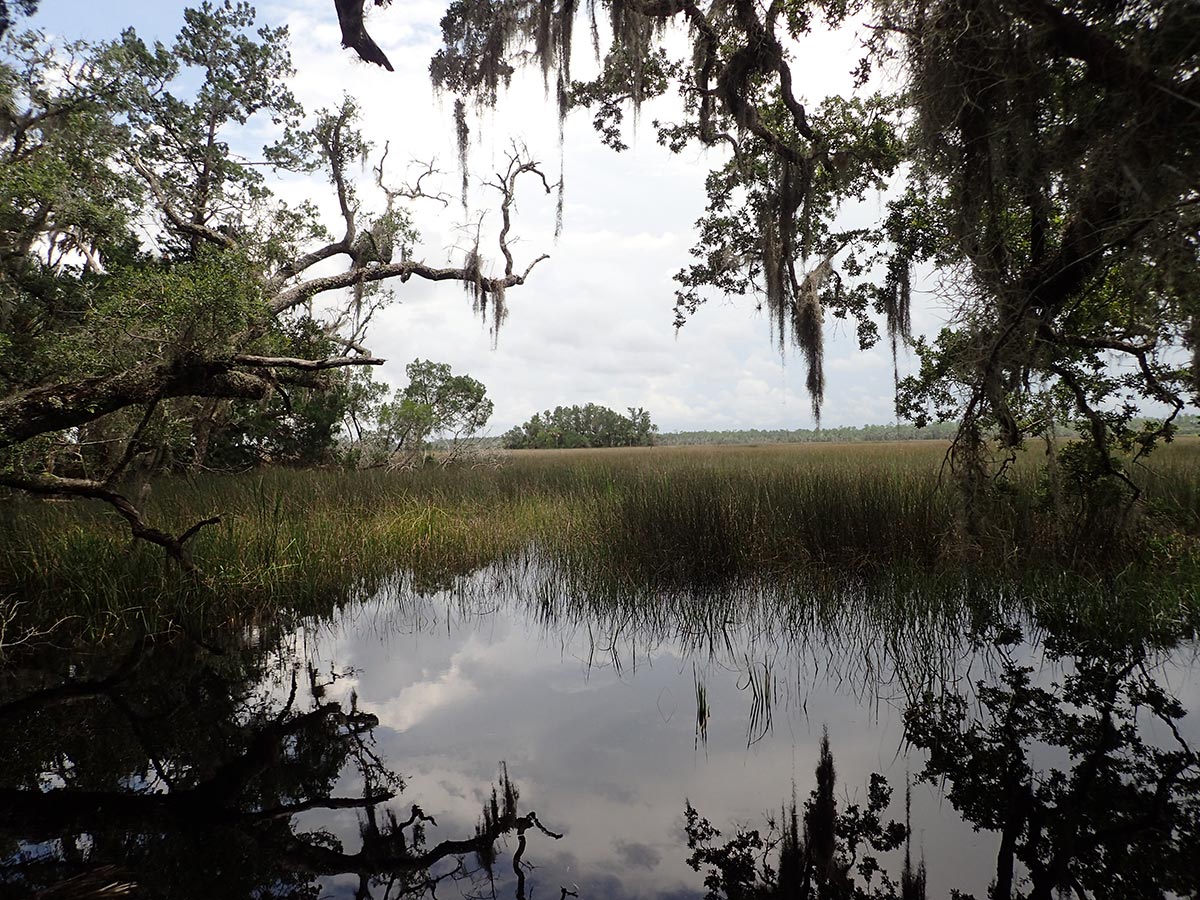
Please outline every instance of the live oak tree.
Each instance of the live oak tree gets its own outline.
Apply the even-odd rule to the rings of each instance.
[[[507,449],[532,449],[643,446],[653,445],[658,428],[651,420],[649,412],[640,408],[629,408],[627,417],[606,407],[589,403],[582,406],[560,407],[532,416],[527,422],[513,428],[503,436],[503,446]]]
[[[1193,39],[1200,15],[1194,4],[1063,4],[1024,0],[999,4],[938,4],[883,8],[881,23],[899,37],[895,50],[907,60],[914,121],[911,136],[913,168],[907,192],[891,213],[913,256],[957,268],[955,321],[932,342],[917,343],[921,371],[900,386],[899,409],[911,418],[959,416],[964,424],[955,450],[962,470],[983,475],[982,435],[992,430],[1003,448],[1016,448],[1027,435],[1051,435],[1054,421],[1073,416],[1084,439],[1066,458],[1078,490],[1097,501],[1119,481],[1136,494],[1116,451],[1147,452],[1173,429],[1173,422],[1186,405],[1197,403],[1197,324],[1200,320],[1200,161],[1194,145],[1200,130],[1200,48]],[[1134,418],[1146,403],[1162,411],[1159,421],[1141,425]]]
[[[653,123],[659,142],[676,151],[698,146],[711,150],[706,214],[698,223],[692,263],[678,272],[677,325],[713,294],[748,295],[765,305],[780,343],[789,336],[805,357],[815,413],[823,397],[822,324],[826,314],[855,320],[864,347],[880,337],[872,313],[882,318],[894,349],[910,338],[913,267],[935,267],[953,319],[936,339],[915,341],[920,370],[897,386],[898,411],[919,423],[938,419],[962,422],[951,459],[974,490],[1030,436],[1052,437],[1054,422],[1074,418],[1083,437],[1065,461],[1090,499],[1137,495],[1122,462],[1124,450],[1142,454],[1170,435],[1175,415],[1197,400],[1200,280],[1200,6],[1184,2],[1008,0],[771,0],[608,0],[584,6],[571,0],[454,0],[443,19],[444,46],[430,66],[436,85],[491,105],[522,63],[537,63],[564,116],[573,107],[589,107],[603,142],[622,150],[624,115],[650,98],[675,93],[680,117]],[[808,105],[792,68],[822,25],[837,28],[860,24],[868,37],[854,71],[859,91]],[[845,228],[837,216],[844,203],[888,184],[892,192],[886,213],[870,228]],[[588,17],[600,70],[590,81],[574,78],[572,50],[579,17]],[[894,90],[867,92],[871,72],[882,69],[895,81]],[[687,35],[685,53],[673,53],[666,35],[672,24]],[[1135,421],[1141,406],[1159,417],[1147,426]]]
[[[521,285],[540,258],[519,269],[509,247],[510,209],[519,176],[542,176],[535,162],[514,148],[507,171],[494,183],[504,215],[497,246],[502,272],[491,275],[477,240],[463,264],[440,267],[422,261],[406,205],[425,196],[421,179],[408,186],[389,181],[385,153],[376,155],[355,126],[358,110],[352,100],[308,118],[285,82],[292,71],[285,28],[254,27],[254,10],[245,3],[206,4],[185,12],[183,28],[172,46],[146,45],[131,29],[111,44],[53,43],[36,33],[6,35],[0,67],[0,310],[0,486],[43,494],[68,494],[107,501],[127,520],[135,536],[158,544],[187,570],[192,568],[183,545],[207,520],[178,535],[148,523],[126,486],[134,471],[172,459],[184,465],[204,465],[233,420],[254,411],[294,432],[308,392],[346,383],[346,369],[383,363],[364,344],[366,326],[390,295],[381,285],[415,278],[457,282],[498,327],[506,289]],[[267,174],[271,169],[326,178],[341,221],[331,234],[310,202],[287,205],[272,194]],[[256,158],[248,156],[250,128],[274,130],[276,140]],[[374,191],[352,181],[353,168],[371,159]]]

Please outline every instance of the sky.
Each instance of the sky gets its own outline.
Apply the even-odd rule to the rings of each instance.
[[[551,257],[537,266],[526,284],[507,293],[509,316],[495,341],[457,284],[396,284],[395,301],[374,319],[366,344],[387,362],[376,375],[398,388],[406,384],[404,365],[417,358],[443,362],[484,382],[496,407],[488,431],[497,435],[544,409],[592,402],[612,408],[644,407],[662,431],[814,428],[802,357],[789,348],[782,355],[752,297],[712,297],[677,334],[674,324],[674,273],[687,264],[704,203],[703,178],[717,159],[693,148],[675,156],[655,144],[650,120],[675,115],[670,103],[643,109],[642,126],[625,138],[631,149],[618,154],[599,144],[586,109],[568,117],[561,156],[554,102],[543,93],[540,73],[519,77],[495,111],[484,111],[473,121],[471,217],[484,213],[484,230],[495,228],[499,215],[481,182],[505,164],[505,153],[518,141],[543,165],[548,179],[557,181],[561,159],[566,188],[563,232],[556,240],[554,202],[532,178],[519,186],[511,240],[519,270],[544,252]],[[347,93],[360,103],[363,130],[379,152],[388,144],[389,174],[401,181],[409,163],[434,161],[445,172],[442,189],[456,197],[458,173],[449,99],[434,95],[427,66],[439,43],[444,0],[405,0],[371,14],[367,26],[396,69],[391,72],[363,63],[341,45],[333,0],[263,0],[256,5],[261,23],[289,26],[296,74],[290,86],[308,111],[337,106]],[[850,324],[826,317],[826,386],[822,426],[881,424],[893,421],[893,368],[889,346],[862,353]],[[28,24],[68,38],[109,39],[131,24],[143,38],[170,41],[181,24],[184,4],[42,0],[42,9]],[[821,35],[806,44],[796,63],[796,90],[811,103],[850,87],[849,71],[858,57],[858,36],[849,32]],[[460,264],[467,220],[460,205],[422,201],[412,210],[423,238],[414,255],[433,265]],[[336,203],[327,182],[314,177],[277,184],[284,200],[313,199],[336,225]],[[946,315],[920,278],[914,285],[914,332],[935,334]],[[871,220],[882,212],[886,197],[870,196],[847,214],[847,222]],[[246,140],[267,143],[270,130],[253,122]],[[373,174],[366,168],[356,175],[367,197]],[[484,240],[484,257],[501,259],[497,246]],[[576,69],[582,69],[587,52],[576,52]],[[914,363],[901,355],[901,373]]]

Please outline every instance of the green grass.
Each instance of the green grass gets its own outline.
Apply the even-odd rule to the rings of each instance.
[[[198,584],[169,567],[158,547],[131,541],[122,521],[102,504],[9,499],[0,510],[0,601],[43,619],[71,614],[94,630],[133,617],[154,628],[188,616],[244,622],[285,608],[299,613],[328,610],[384,590],[434,590],[489,565],[549,580],[547,590],[571,589],[593,596],[654,598],[656,605],[753,586],[772,595],[866,596],[905,581],[927,593],[960,592],[964,582],[1099,585],[1107,593],[1141,594],[1153,583],[1165,610],[1194,600],[1200,532],[1200,440],[1186,439],[1162,449],[1138,475],[1147,503],[1130,514],[1118,541],[1102,544],[1078,532],[1082,513],[1070,503],[1050,504],[1036,455],[1020,462],[1008,488],[989,500],[971,528],[959,493],[942,478],[943,445],[936,442],[524,452],[510,455],[501,467],[427,468],[414,472],[268,471],[237,476],[170,477],[156,483],[144,510],[151,522],[178,533],[203,516],[221,514],[221,524],[203,530],[188,546],[206,579]]]

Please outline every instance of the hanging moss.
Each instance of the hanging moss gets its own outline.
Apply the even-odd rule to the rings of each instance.
[[[461,175],[461,201],[464,213],[468,210],[469,175],[469,154],[470,132],[467,120],[465,102],[460,98],[456,98],[454,105],[454,122],[458,156]]]
[[[582,11],[577,0],[527,0],[502,3],[457,0],[442,22],[446,45],[430,69],[437,84],[494,105],[498,86],[507,83],[515,63],[538,64],[548,92],[552,74],[561,138],[563,118],[573,103],[599,107],[594,121],[606,144],[621,150],[622,109],[627,103],[635,119],[644,101],[665,92],[673,79],[680,85],[692,122],[676,127],[657,125],[661,141],[678,150],[692,140],[734,148],[735,190],[746,190],[757,233],[740,240],[723,240],[736,266],[699,266],[683,284],[765,294],[773,335],[782,352],[791,342],[804,356],[814,413],[819,415],[824,388],[823,351],[824,287],[830,276],[829,203],[840,196],[861,193],[875,168],[887,171],[897,156],[893,141],[864,127],[861,146],[846,148],[844,170],[831,162],[827,139],[810,123],[806,109],[793,94],[786,52],[775,32],[779,9],[766,10],[749,0],[729,0],[704,7],[640,0],[608,0],[603,4],[612,43],[601,53],[595,0],[584,7],[592,25],[593,49],[602,69],[594,82],[571,81],[572,22]],[[693,48],[690,65],[674,61],[659,44],[669,22],[684,18],[691,29]],[[677,324],[703,300],[693,291],[679,294]],[[561,228],[564,182],[560,166],[556,228]],[[907,335],[907,325],[898,299],[895,335]],[[815,256],[820,261],[815,271],[806,271],[805,260]],[[845,299],[839,280],[832,296]],[[834,122],[845,126],[845,114]]]

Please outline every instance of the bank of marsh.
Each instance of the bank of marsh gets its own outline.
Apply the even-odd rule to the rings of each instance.
[[[1168,445],[1135,473],[1145,495],[1113,542],[1080,532],[1080,503],[1054,495],[1038,456],[1023,461],[972,524],[942,465],[946,446],[937,442],[517,452],[503,457],[499,465],[428,467],[413,471],[266,470],[233,476],[167,477],[155,483],[145,511],[151,520],[178,531],[204,516],[219,514],[222,523],[206,529],[188,546],[205,575],[204,585],[190,584],[165,564],[158,547],[131,542],[122,522],[101,504],[7,499],[0,514],[0,596],[88,613],[159,604],[166,588],[202,592],[231,605],[326,602],[368,594],[400,575],[419,587],[436,587],[489,564],[535,559],[573,578],[642,587],[678,589],[766,579],[784,582],[970,575],[1059,577],[1065,570],[1090,579],[1149,577],[1190,595],[1200,528],[1200,439]]]

